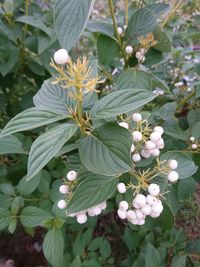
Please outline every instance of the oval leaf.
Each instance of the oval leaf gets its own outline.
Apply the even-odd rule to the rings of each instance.
[[[132,111],[139,108],[140,107],[153,100],[156,96],[157,95],[153,93],[146,90],[138,89],[125,89],[127,90],[123,90],[115,91],[104,97],[97,102],[93,107],[90,114],[92,118],[93,119],[97,119],[108,118]]]
[[[132,136],[129,131],[113,123],[110,123],[97,128],[93,131],[91,135],[81,140],[79,147],[79,150],[82,163],[86,166],[88,170],[92,171],[94,173],[106,175],[111,176],[115,176],[128,171],[131,169],[132,165],[130,158],[130,149],[132,142]]]
[[[11,153],[18,154],[26,154],[22,146],[22,143],[14,136],[6,136],[0,139],[0,155],[7,154],[13,154]]]
[[[37,138],[32,145],[29,156],[28,163],[28,168],[27,179],[29,179],[36,175],[58,152],[62,147],[73,135],[77,129],[77,126],[73,124],[62,124],[60,125],[55,127],[51,129]]]
[[[118,181],[119,180],[115,177],[111,177],[100,175],[92,174],[81,182],[78,186],[78,187],[70,201],[68,205],[68,210],[67,208],[68,213],[74,213],[83,210],[87,209],[104,201],[111,197],[114,192],[115,192]]]
[[[3,208],[0,208],[0,230],[4,229],[5,228],[9,225],[10,217],[11,217],[11,213],[7,210]]]

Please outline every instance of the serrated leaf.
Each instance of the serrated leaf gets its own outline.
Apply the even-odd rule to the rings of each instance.
[[[10,219],[11,215],[10,211],[8,211],[8,210],[4,208],[0,208],[0,230],[5,229],[9,224]]]
[[[52,229],[48,231],[44,239],[43,247],[43,251],[46,258],[50,264],[54,267],[60,267],[62,266],[63,258],[64,242],[62,233],[60,229]]]
[[[69,116],[67,114],[59,113],[58,112],[51,109],[34,107],[29,109],[25,110],[17,115],[9,121],[0,134],[0,138],[4,136],[9,135],[13,133],[24,131],[32,129],[52,123],[63,119]]]
[[[33,98],[33,101],[36,107],[42,108],[46,108],[55,110],[59,113],[61,113],[69,115],[69,109],[73,108],[74,106],[73,100],[69,98],[67,94],[67,90],[62,87],[58,84],[53,84],[54,79],[52,78],[47,80],[43,83],[43,84],[41,88]]]
[[[96,119],[109,118],[115,116],[135,110],[153,100],[156,96],[157,95],[153,93],[146,90],[138,89],[126,89],[115,91],[104,97],[97,102],[96,103],[91,110],[90,114],[92,119]]]
[[[36,175],[58,152],[62,147],[73,135],[77,129],[77,126],[74,124],[61,124],[51,129],[37,138],[32,145],[29,156],[28,163],[28,168],[27,179],[29,179]]]
[[[192,176],[196,172],[198,168],[190,158],[181,152],[177,151],[170,151],[161,156],[161,160],[165,160],[174,159],[178,161],[178,168],[175,170],[177,171],[179,175],[179,179],[184,179]]]
[[[110,176],[115,176],[130,170],[132,166],[132,163],[130,159],[130,149],[132,142],[132,136],[129,131],[119,126],[114,123],[108,123],[92,131],[91,135],[86,137],[80,141],[79,149],[81,161],[87,168],[89,170],[94,173]]]
[[[25,152],[22,146],[22,143],[14,136],[6,136],[2,138],[0,138],[0,155],[7,154],[27,154],[27,152]]]
[[[115,192],[118,181],[119,180],[115,177],[111,177],[100,175],[95,174],[91,174],[91,175],[80,182],[68,205],[67,211],[70,213],[74,213],[83,210],[87,209],[100,203],[106,200],[111,197],[114,192]]]
[[[78,40],[81,34],[86,26],[88,20],[93,7],[94,1],[95,0],[57,0],[54,7],[54,17],[55,27],[59,42],[62,48],[64,48],[68,50],[69,51],[75,44]]]
[[[39,226],[46,220],[48,220],[52,218],[52,215],[50,214],[46,211],[42,209],[36,207],[30,206],[28,206],[23,209],[20,214],[20,220],[23,225],[23,226],[28,227],[34,227]]]

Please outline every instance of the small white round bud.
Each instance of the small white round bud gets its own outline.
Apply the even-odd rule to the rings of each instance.
[[[176,182],[179,178],[179,174],[175,171],[170,171],[167,177],[170,182]]]
[[[160,191],[160,189],[158,185],[153,183],[148,186],[148,191],[150,195],[155,196],[159,195]]]
[[[58,201],[57,205],[59,209],[65,209],[67,205],[66,201],[65,200],[62,200]]]
[[[142,115],[139,113],[134,113],[132,116],[132,120],[137,123],[138,122],[142,121]]]
[[[178,162],[176,160],[172,159],[170,160],[168,160],[168,165],[170,169],[176,169],[178,166]]]
[[[157,213],[161,213],[163,210],[163,206],[161,201],[157,201],[159,202],[157,203],[153,206],[152,207],[152,212]]]
[[[129,128],[129,125],[125,122],[120,122],[119,125],[120,126],[127,129]]]
[[[76,217],[77,217],[77,222],[80,224],[82,224],[86,223],[87,219],[87,215],[84,213],[78,213]]]
[[[160,149],[164,148],[164,140],[162,138],[160,139],[156,142],[156,148]]]
[[[196,141],[194,140],[196,139],[192,136],[188,139],[192,142]]]
[[[133,162],[138,162],[142,159],[141,158],[140,154],[136,153],[132,155],[132,158]]]
[[[138,219],[138,220],[137,224],[140,225],[144,225],[145,224],[145,220],[143,219]]]
[[[160,133],[161,136],[164,132],[163,128],[161,126],[157,126],[155,127],[154,128],[154,132],[156,132]]]
[[[133,52],[133,47],[131,46],[127,46],[125,49],[126,53],[129,55],[131,55]]]
[[[126,219],[127,215],[127,212],[123,210],[119,209],[118,208],[117,213],[119,217],[119,218],[124,219]]]
[[[137,204],[140,206],[138,207],[142,207],[146,205],[146,199],[145,195],[141,194],[137,194],[133,201]]]
[[[155,218],[159,217],[160,215],[160,213],[157,213],[152,211],[150,214],[150,217]]]
[[[133,131],[132,136],[133,134],[133,140],[136,142],[138,142],[142,140],[142,133],[138,131]]]
[[[121,27],[118,27],[117,30],[119,35],[122,35],[123,31]]]
[[[150,150],[155,149],[156,146],[154,142],[150,141],[147,141],[145,144],[145,149]]]
[[[143,149],[142,149],[140,153],[142,157],[146,159],[150,157],[151,155],[152,154],[148,152],[150,151]]]
[[[197,147],[197,144],[193,144],[191,145],[192,149],[197,149],[198,145]]]
[[[160,138],[161,140],[161,134],[158,132],[152,132],[150,136],[150,140],[153,142],[157,142]]]
[[[148,204],[147,204],[141,208],[142,213],[145,215],[150,215],[152,209],[150,205]]]
[[[138,50],[138,52],[136,52],[135,56],[137,59],[141,58],[141,54]]]
[[[127,219],[130,221],[134,220],[135,218],[136,220],[136,213],[132,210],[128,210],[127,213]]]
[[[97,206],[92,207],[95,214],[96,215],[100,215],[101,213],[101,209],[100,205],[95,205]]]
[[[59,192],[62,194],[67,194],[69,190],[68,186],[66,185],[61,185],[59,189]]]
[[[131,146],[131,152],[133,153],[135,150],[135,145],[133,143]]]
[[[140,209],[139,209],[138,208],[135,212],[136,214],[136,218],[139,219],[143,219],[147,216],[144,214],[143,213]]]
[[[67,179],[70,181],[74,181],[77,177],[77,172],[73,170],[71,172],[70,170],[67,174]]]
[[[91,208],[90,208],[87,210],[88,216],[92,217],[96,216],[95,212],[92,206]]]
[[[126,201],[121,201],[119,204],[119,209],[126,211],[128,210],[128,202]]]
[[[61,49],[57,50],[54,54],[54,59],[55,63],[60,65],[65,64],[69,61],[70,58],[66,49]]]
[[[124,183],[119,183],[117,186],[117,188],[118,192],[122,194],[126,192],[126,187]]]
[[[155,205],[158,201],[158,199],[156,197],[149,194],[146,196],[146,199],[147,203],[151,206]]]
[[[102,211],[106,209],[107,207],[107,203],[105,202],[103,202],[99,204]]]
[[[154,157],[158,157],[160,154],[160,152],[158,148],[156,148],[152,150],[151,155]]]

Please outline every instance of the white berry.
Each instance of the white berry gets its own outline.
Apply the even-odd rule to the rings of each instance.
[[[143,213],[140,209],[139,209],[138,209],[135,211],[137,219],[143,219],[147,216],[144,214]]]
[[[152,209],[150,205],[148,204],[147,204],[141,208],[142,213],[145,215],[150,215]]]
[[[146,200],[148,204],[152,206],[156,204],[158,201],[158,199],[156,197],[149,194],[146,196]]]
[[[156,147],[155,143],[151,141],[147,141],[145,144],[145,148],[148,150],[151,150],[155,148]]]
[[[156,142],[156,146],[159,150],[160,149],[164,148],[164,140],[162,138],[160,139]]]
[[[77,177],[77,172],[73,170],[67,173],[67,179],[70,181],[74,181]]]
[[[157,201],[159,202],[157,203],[153,206],[152,207],[152,212],[157,213],[161,213],[163,210],[163,206],[161,201]]]
[[[140,153],[142,157],[146,159],[150,157],[151,155],[152,154],[148,152],[150,151],[143,149],[142,149]]]
[[[146,205],[146,197],[142,194],[137,194],[134,200],[134,202],[138,204],[140,208],[141,207],[142,207]]]
[[[154,128],[154,132],[156,132],[160,133],[161,136],[164,132],[163,128],[161,126],[157,126],[155,127]]]
[[[133,131],[133,135],[132,133],[133,137],[133,140],[136,142],[138,142],[142,140],[142,133],[138,131]]]
[[[160,216],[160,213],[157,213],[152,211],[150,214],[150,215],[152,218],[156,218]]]
[[[132,116],[132,120],[137,123],[138,122],[142,121],[142,115],[139,113],[134,113]]]
[[[124,128],[128,129],[129,127],[129,125],[125,122],[120,122],[119,125]]]
[[[158,157],[160,153],[160,150],[157,148],[156,148],[152,150],[151,155],[154,157]]]
[[[80,213],[78,214],[77,215],[77,221],[79,224],[83,224],[86,223],[87,219],[87,217],[86,213]]]
[[[136,213],[132,210],[128,210],[127,213],[127,219],[130,221],[134,220],[135,218],[136,220]]]
[[[143,219],[138,219],[138,220],[137,224],[140,225],[144,225],[145,224],[145,220]]]
[[[192,136],[188,139],[192,142],[196,141],[194,140],[196,139]]]
[[[130,55],[133,53],[133,47],[131,46],[127,46],[125,49],[126,53]]]
[[[107,207],[107,203],[105,202],[103,202],[99,204],[101,209],[101,210],[105,210]]]
[[[192,149],[197,149],[197,144],[192,144],[191,148],[192,146]]]
[[[126,211],[128,210],[128,202],[126,201],[121,201],[119,204],[119,209]]]
[[[178,166],[178,162],[176,160],[172,159],[173,160],[168,160],[168,165],[170,169],[176,169]]]
[[[132,155],[132,158],[133,162],[138,162],[142,159],[141,158],[140,154],[136,153]]]
[[[160,191],[160,189],[158,185],[153,183],[148,186],[148,191],[150,195],[155,196],[159,195]]]
[[[61,209],[65,209],[67,205],[66,201],[64,200],[60,200],[57,204],[58,208]]]
[[[135,55],[137,59],[141,58],[141,54],[138,50],[138,53],[137,51]]]
[[[170,182],[176,182],[179,178],[179,174],[175,171],[170,171],[167,177]]]
[[[68,186],[66,185],[61,185],[59,189],[59,192],[62,194],[67,194],[69,190]]]
[[[119,35],[122,35],[123,31],[121,27],[118,27],[117,30]]]
[[[124,193],[126,192],[126,187],[124,183],[119,183],[117,186],[118,192],[123,194]]]
[[[127,212],[123,210],[119,209],[117,211],[118,216],[122,219],[126,219],[127,215]]]
[[[54,59],[55,63],[60,65],[61,64],[66,64],[69,60],[70,58],[66,49],[61,49],[57,50],[54,54]]]
[[[150,136],[150,140],[153,142],[157,142],[161,137],[161,134],[158,132],[152,132]]]

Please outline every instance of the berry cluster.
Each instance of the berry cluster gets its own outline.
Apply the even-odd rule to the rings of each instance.
[[[70,200],[71,192],[73,189],[75,184],[74,183],[77,177],[77,172],[73,170],[67,173],[67,178],[68,182],[60,186],[59,191],[61,194],[65,195],[65,199],[59,200],[57,205],[59,209],[66,209],[66,215],[69,217],[76,217],[78,223],[80,224],[84,224],[87,220],[87,215],[91,217],[99,215],[102,211],[106,209],[107,205],[106,202],[103,202],[99,204],[89,208],[87,210],[83,210],[73,214],[69,214],[67,211],[67,202],[69,201],[68,198],[68,196]]]
[[[198,142],[192,135],[189,139],[190,143],[191,141],[190,145],[192,150],[197,150],[198,148]]]
[[[162,195],[160,192],[160,187],[155,183],[149,183],[152,178],[160,174],[161,173],[154,174],[149,171],[144,173],[138,178],[139,186],[135,186],[130,184],[127,186],[122,182],[118,184],[117,189],[119,193],[124,194],[126,193],[127,189],[132,189],[134,190],[132,203],[128,203],[128,202],[124,200],[119,203],[119,207],[117,211],[118,216],[122,219],[127,219],[131,223],[135,225],[144,225],[146,217],[149,216],[153,218],[159,217],[163,210],[163,205],[161,199]],[[174,171],[178,166],[178,162],[173,159],[167,161],[167,164],[161,168],[155,168],[157,172],[159,170],[167,175],[168,181],[173,182],[177,181],[179,177],[178,172]],[[140,187],[142,187],[145,193],[140,193]],[[133,175],[134,177],[134,172]],[[149,176],[150,173],[150,178]]]
[[[137,51],[135,55],[138,60],[139,63],[143,63],[145,60],[145,56],[146,50],[144,48],[140,48],[139,51]]]

